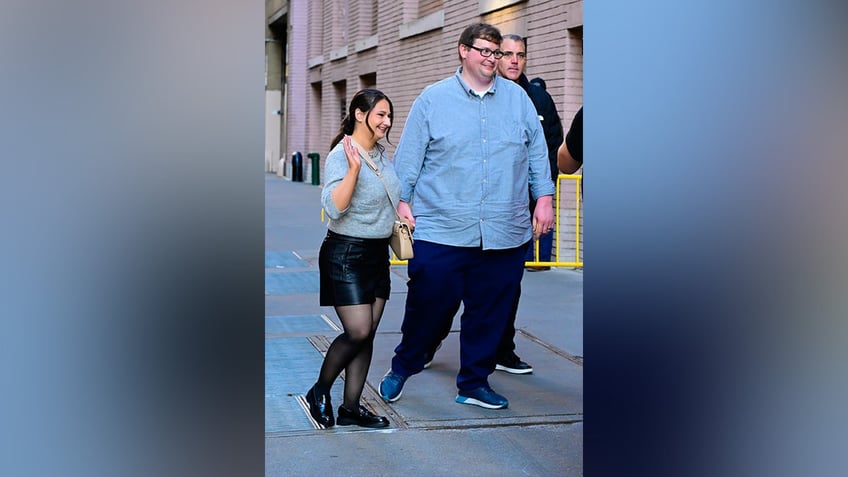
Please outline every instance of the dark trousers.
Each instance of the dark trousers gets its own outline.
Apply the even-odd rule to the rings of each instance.
[[[515,325],[521,294],[521,286],[519,281],[510,316],[501,338],[496,354],[496,362],[500,362],[512,356],[516,347],[514,340],[516,332]],[[437,345],[447,338],[451,330],[452,324],[452,319],[446,322],[438,340],[434,346],[430,349],[428,358],[435,354]],[[457,303],[456,308],[451,311],[451,316],[455,315],[459,308],[459,303]],[[532,241],[525,246],[528,250],[532,247]]]
[[[409,261],[408,270],[409,280],[401,343],[396,347],[391,370],[406,377],[422,371],[429,352],[440,342],[460,304],[464,304],[460,332],[460,368],[457,378],[457,388],[470,389],[488,385],[487,377],[494,371],[497,350],[512,314],[523,273],[525,246],[502,250],[483,250],[479,247],[454,247],[418,240],[414,244],[415,258]]]
[[[551,261],[553,248],[554,229],[552,231],[541,236],[538,241],[539,243],[539,261],[544,262]],[[531,241],[527,249],[525,257],[526,261],[536,261],[535,252],[535,243]]]
[[[509,357],[514,352],[515,348],[514,338],[516,332],[515,325],[521,292],[521,287],[519,282],[518,289],[514,298],[510,316],[499,343],[496,354],[496,358],[499,360]]]
[[[554,229],[551,231],[540,236],[539,241],[539,261],[546,262],[551,260],[552,256],[553,245]],[[535,243],[531,240],[528,245],[525,256],[525,261],[536,261],[535,252]],[[531,197],[529,207],[530,213],[532,218],[537,202]],[[553,179],[554,184],[558,184],[556,178]]]

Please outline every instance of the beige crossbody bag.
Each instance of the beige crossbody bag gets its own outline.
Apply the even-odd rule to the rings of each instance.
[[[396,257],[401,260],[406,260],[414,258],[412,231],[409,225],[401,220],[401,218],[397,212],[397,207],[392,198],[381,172],[360,145],[354,142],[362,159],[377,176],[383,184],[390,202],[396,215],[396,220],[393,225],[392,234],[390,238],[390,246]]]

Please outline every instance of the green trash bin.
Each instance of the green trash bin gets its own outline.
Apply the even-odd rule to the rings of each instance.
[[[312,185],[320,185],[320,167],[319,163],[320,157],[318,153],[308,153],[307,157],[311,159],[312,181]]]

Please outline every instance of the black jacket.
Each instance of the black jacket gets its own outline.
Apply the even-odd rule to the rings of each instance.
[[[548,149],[548,154],[551,171],[551,178],[556,185],[556,179],[558,175],[557,156],[557,151],[563,140],[563,128],[554,101],[547,91],[536,85],[529,82],[526,76],[523,73],[518,79],[518,83],[527,93],[535,107],[540,118]]]

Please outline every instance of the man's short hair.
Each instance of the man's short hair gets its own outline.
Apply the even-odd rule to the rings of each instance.
[[[459,38],[458,45],[473,45],[475,39],[480,38],[500,45],[502,41],[502,35],[498,29],[492,25],[484,23],[476,23],[467,27],[461,34]],[[459,56],[460,62],[461,60],[461,56]]]
[[[523,43],[526,51],[527,45],[527,43],[526,38],[521,36],[517,34],[506,34],[502,35],[502,41],[507,39],[515,41],[518,41]]]

